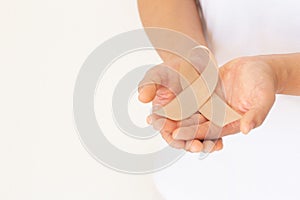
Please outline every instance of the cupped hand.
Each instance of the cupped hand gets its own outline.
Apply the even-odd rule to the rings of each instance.
[[[269,112],[274,103],[277,89],[277,81],[276,74],[271,65],[264,61],[264,56],[258,56],[254,57],[245,57],[236,59],[229,62],[220,68],[220,79],[221,79],[224,92],[224,97],[228,104],[242,115],[241,119],[223,127],[222,132],[219,136],[222,137],[228,135],[237,133],[241,131],[246,134],[251,130],[261,125]],[[172,135],[175,139],[187,141],[193,139],[211,138],[214,134],[207,131],[209,127],[214,125],[207,121],[194,126],[182,127],[175,130]]]
[[[178,72],[182,59],[174,59],[170,62],[166,63],[156,66],[152,68],[147,72],[142,80],[139,85],[139,100],[144,103],[152,102],[153,109],[156,109],[167,104],[182,90],[180,82],[180,77]],[[223,147],[222,139],[210,140],[204,140],[193,139],[193,138],[189,140],[175,139],[172,134],[173,134],[174,130],[181,128],[186,127],[196,126],[203,123],[208,121],[200,114],[196,113],[189,118],[181,121],[175,121],[168,119],[162,117],[154,114],[150,115],[147,119],[148,123],[152,124],[155,130],[159,130],[162,136],[166,141],[169,145],[175,148],[184,149],[191,152],[199,152],[203,151],[207,152],[211,152],[222,149]]]

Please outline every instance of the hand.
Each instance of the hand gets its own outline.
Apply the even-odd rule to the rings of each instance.
[[[158,106],[164,106],[169,102],[182,90],[179,78],[179,74],[177,72],[182,61],[181,59],[172,59],[172,62],[162,64],[154,67],[148,71],[143,79],[139,85],[139,100],[145,103],[152,102],[154,109]],[[199,124],[207,121],[203,116],[196,112],[194,115],[187,119],[178,122],[155,115],[150,115],[147,119],[148,122],[151,123],[156,130],[160,130],[162,137],[166,140],[168,144],[175,148],[185,149],[192,152],[198,152],[202,151],[209,152],[222,149],[223,147],[222,139],[218,139],[213,141],[209,140],[201,141],[196,139],[192,139],[187,141],[181,140],[177,140],[172,137],[173,130],[183,127],[195,126]]]
[[[242,119],[227,125],[223,129],[220,137],[240,132],[240,131],[246,134],[252,129],[261,125],[269,112],[274,103],[277,89],[277,77],[274,68],[264,60],[265,56],[258,56],[256,57],[246,57],[233,60],[229,62],[220,68],[220,78],[222,82],[227,103],[243,115]],[[172,133],[173,138],[180,140],[184,140],[188,141],[192,139],[196,139],[211,138],[214,134],[210,132],[207,132],[210,122],[203,122],[195,126],[184,127],[176,130]]]

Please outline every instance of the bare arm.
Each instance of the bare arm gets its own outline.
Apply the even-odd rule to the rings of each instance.
[[[203,34],[201,22],[197,6],[195,0],[138,0],[138,4],[140,16],[142,22],[144,27],[155,27],[171,29],[187,35],[199,43],[199,44],[206,45],[206,43]],[[175,57],[169,53],[163,52],[158,52],[164,61],[167,62]]]
[[[277,94],[295,95],[299,96],[300,94],[300,53],[295,53],[291,54],[273,55],[265,56],[261,56],[275,69],[277,80],[277,89],[278,87]]]

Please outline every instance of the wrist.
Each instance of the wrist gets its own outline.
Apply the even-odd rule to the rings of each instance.
[[[275,91],[277,94],[281,94],[284,92],[286,83],[289,78],[289,72],[287,66],[285,62],[285,58],[284,60],[281,55],[261,55],[263,56],[259,56],[261,60],[269,66],[272,70],[274,79]]]

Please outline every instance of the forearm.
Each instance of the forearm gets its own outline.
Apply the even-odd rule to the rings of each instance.
[[[294,53],[292,54],[273,55],[267,56],[267,61],[275,70],[277,82],[277,93],[280,94],[295,95],[300,96],[300,53]]]
[[[198,43],[202,45],[206,45],[204,37],[200,18],[195,0],[138,0],[138,4],[140,16],[142,22],[144,27],[152,27],[165,28],[173,30],[184,34],[190,37]],[[171,59],[175,56],[167,52],[158,51],[159,54],[164,61],[167,61]]]

